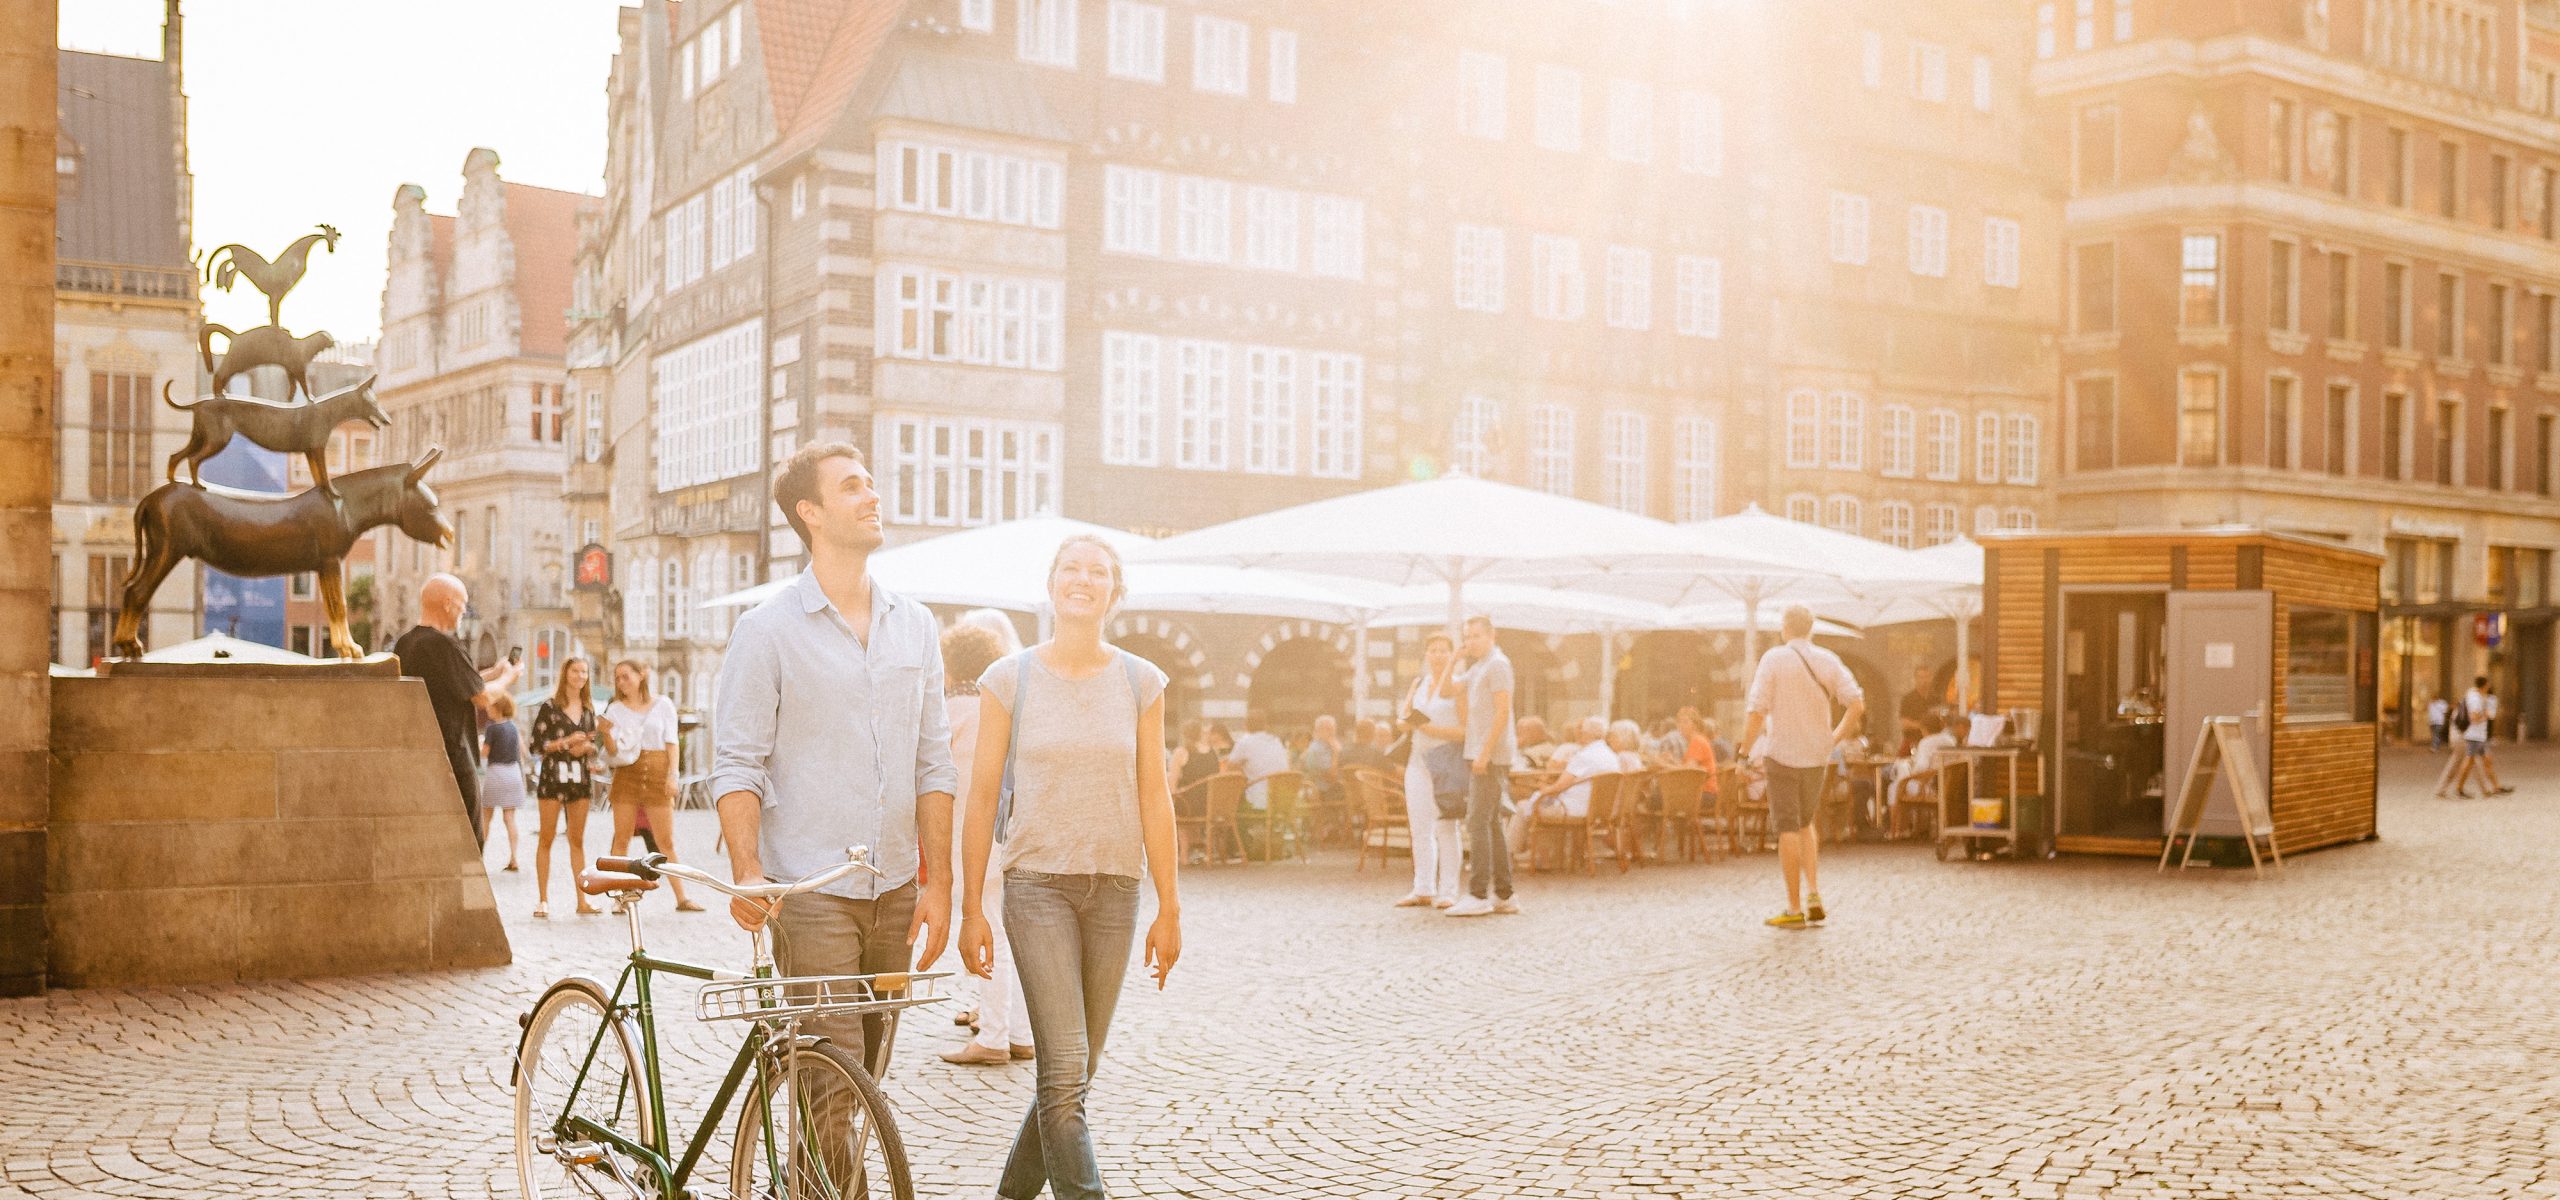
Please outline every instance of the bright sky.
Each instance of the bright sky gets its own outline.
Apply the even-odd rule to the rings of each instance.
[[[204,249],[235,241],[271,256],[319,222],[335,225],[343,235],[334,256],[315,253],[283,316],[296,333],[326,328],[346,343],[378,332],[392,196],[403,182],[423,185],[431,212],[453,212],[464,158],[477,145],[496,149],[508,180],[570,190],[599,191],[604,157],[604,87],[617,44],[615,0],[190,0],[184,10],[191,167],[195,180],[195,241]],[[65,48],[159,58],[163,0],[63,0],[59,42]],[[205,289],[207,318],[240,330],[264,323],[263,298],[243,282],[230,293]]]

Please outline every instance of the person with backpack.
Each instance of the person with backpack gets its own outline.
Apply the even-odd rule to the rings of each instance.
[[[1810,642],[1815,620],[1809,608],[1797,604],[1786,609],[1781,621],[1782,643],[1762,654],[1747,695],[1747,720],[1741,743],[1750,761],[1765,765],[1770,827],[1777,835],[1788,908],[1765,923],[1778,928],[1800,928],[1826,920],[1818,882],[1818,817],[1826,767],[1833,749],[1861,727],[1864,717],[1864,693],[1839,656]]]
[[[983,672],[971,792],[965,807],[961,948],[964,964],[982,978],[992,975],[993,931],[984,906],[989,866],[1002,872],[1004,919],[1037,1046],[1035,1094],[1015,1138],[996,1190],[999,1196],[1028,1200],[1047,1188],[1055,1200],[1099,1200],[1105,1193],[1086,1118],[1086,1100],[1121,991],[1139,912],[1141,877],[1152,877],[1156,912],[1145,936],[1145,957],[1161,989],[1181,950],[1174,814],[1162,748],[1165,673],[1103,640],[1103,627],[1127,590],[1119,555],[1102,539],[1080,534],[1063,541],[1048,575],[1053,637],[994,663]]]

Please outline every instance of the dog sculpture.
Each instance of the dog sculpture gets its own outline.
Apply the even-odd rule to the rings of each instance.
[[[303,277],[312,245],[323,242],[332,254],[340,232],[331,225],[320,224],[316,233],[303,235],[271,262],[239,244],[227,244],[215,249],[205,260],[205,277],[221,290],[230,291],[236,278],[245,278],[268,299],[271,325],[280,325],[280,304],[285,295]]]
[[[336,426],[360,419],[381,430],[390,420],[371,394],[376,376],[308,404],[282,405],[247,397],[216,395],[183,405],[170,396],[170,383],[164,383],[163,403],[190,414],[194,424],[187,444],[168,459],[167,478],[174,483],[181,463],[186,463],[192,484],[202,488],[201,463],[221,452],[236,433],[269,450],[303,455],[321,492],[333,498],[338,497],[328,474],[325,449]]]
[[[288,401],[296,390],[306,397],[311,394],[306,377],[309,364],[318,354],[336,344],[332,335],[324,331],[296,338],[280,326],[259,327],[241,334],[209,321],[200,331],[199,340],[206,368],[213,378],[213,393],[225,394],[229,380],[260,366],[279,366],[289,378]],[[218,364],[212,346],[212,336],[217,332],[229,339]]]
[[[134,530],[139,557],[125,584],[111,648],[117,657],[138,658],[144,651],[138,632],[153,594],[179,562],[190,558],[239,577],[265,577],[314,572],[329,624],[329,645],[336,656],[351,659],[362,655],[349,633],[342,562],[357,539],[377,526],[391,525],[415,540],[439,546],[449,545],[455,531],[439,514],[437,496],[422,480],[443,452],[432,446],[420,461],[354,471],[340,481],[343,499],[336,502],[313,490],[285,497],[168,483],[146,495],[135,507]]]

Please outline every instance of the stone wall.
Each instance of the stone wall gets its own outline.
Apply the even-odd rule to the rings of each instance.
[[[209,678],[116,675],[55,681],[47,891],[51,983],[57,986],[123,986],[497,965],[509,961],[508,944],[444,755],[422,682],[399,678],[259,677],[236,674]]]
[[[51,0],[0,0],[0,996],[41,991],[46,956],[41,864],[45,857],[48,648],[44,620],[51,601],[50,507],[53,488],[54,438],[52,394],[55,251],[56,4]]]

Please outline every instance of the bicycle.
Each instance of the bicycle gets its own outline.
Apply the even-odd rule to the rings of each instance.
[[[513,1075],[516,1158],[526,1200],[576,1196],[636,1200],[702,1200],[690,1185],[732,1103],[738,1104],[728,1161],[728,1194],[734,1200],[913,1199],[908,1165],[891,1106],[874,1077],[888,1060],[899,1012],[942,999],[931,992],[949,972],[776,977],[765,926],[752,934],[752,966],[743,974],[653,956],[643,941],[636,902],[664,876],[767,904],[825,886],[858,869],[878,875],[859,846],[841,864],[794,883],[737,886],[653,853],[631,858],[603,857],[577,880],[583,894],[608,896],[629,925],[632,951],[613,989],[582,974],[559,979],[519,1021],[522,1032]],[[696,1000],[696,1019],[744,1021],[748,1031],[698,1126],[678,1155],[669,1133],[651,982],[660,972],[707,981]],[[802,1020],[857,1014],[878,1023],[869,1065],[827,1039],[799,1032]]]

